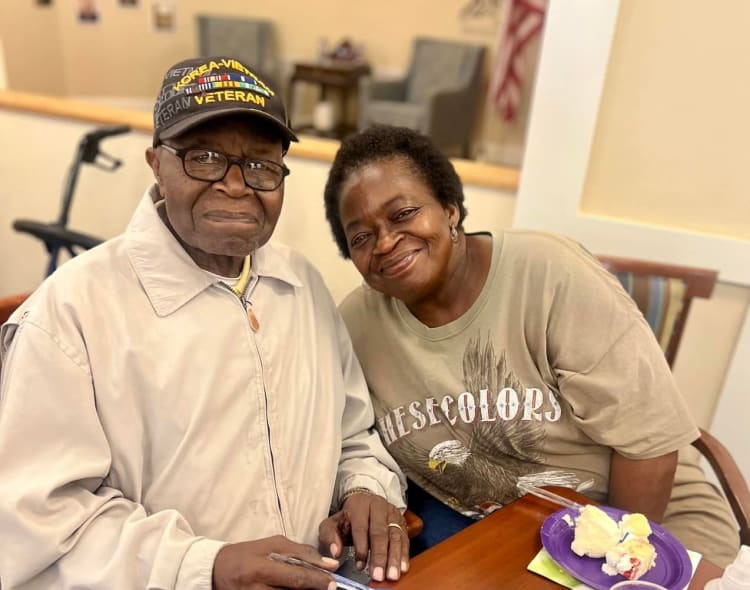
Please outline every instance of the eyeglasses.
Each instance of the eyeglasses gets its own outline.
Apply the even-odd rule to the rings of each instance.
[[[193,179],[210,182],[216,182],[223,179],[232,165],[237,164],[241,169],[245,183],[248,187],[262,191],[271,191],[278,188],[290,173],[289,169],[284,165],[269,160],[233,158],[220,152],[199,148],[177,148],[163,143],[159,145],[182,160],[183,169],[186,175]]]

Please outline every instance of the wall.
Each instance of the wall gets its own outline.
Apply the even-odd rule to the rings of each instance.
[[[701,2],[630,0],[621,4],[581,206],[584,212],[658,225],[681,228],[750,239],[750,206],[747,199],[750,182],[747,141],[750,136],[750,80],[740,73],[746,69],[750,52],[750,37],[746,34],[750,19],[750,3],[744,0],[723,0],[721,11],[707,11]],[[696,41],[696,31],[701,31],[700,41]]]
[[[744,418],[750,411],[747,393],[750,351],[750,244],[746,226],[748,178],[738,166],[748,152],[740,140],[748,119],[745,103],[734,98],[747,94],[750,84],[744,75],[749,45],[743,33],[749,21],[745,0],[725,0],[720,16],[705,10],[706,4],[698,0],[627,0],[597,0],[555,0],[550,7],[535,93],[514,223],[570,234],[595,252],[719,269],[719,283],[711,300],[695,302],[673,372],[700,425],[715,431],[734,456],[746,478],[750,480],[750,452]],[[699,86],[706,83],[694,58],[701,53],[700,63],[710,64],[711,104],[721,105],[706,115],[708,97]],[[693,84],[687,84],[685,70],[692,72]],[[700,100],[681,96],[695,91]]]
[[[290,0],[251,4],[238,0],[214,0],[209,4],[196,0],[179,0],[174,32],[157,32],[152,27],[150,10],[154,1],[141,0],[138,8],[121,7],[117,0],[100,0],[101,18],[96,25],[78,23],[75,2],[56,1],[51,7],[36,7],[33,0],[4,0],[0,14],[0,32],[9,66],[8,80],[11,90],[38,91],[75,96],[152,97],[157,93],[161,76],[169,65],[198,51],[194,15],[206,14],[268,19],[276,24],[278,48],[287,79],[294,61],[316,59],[322,38],[328,38],[331,45],[347,35],[363,43],[369,59],[377,73],[393,76],[404,72],[409,62],[413,37],[422,35],[465,41],[486,46],[488,50],[486,64],[488,73],[494,59],[497,36],[497,19],[463,20],[458,15],[469,0],[412,0],[407,7],[398,0],[372,0],[346,3],[335,0],[322,0],[306,3]],[[479,114],[476,149],[479,155],[490,160],[516,166],[520,163],[527,119],[528,95],[527,91],[517,121],[505,124],[484,101]],[[538,52],[538,42],[533,42],[526,53],[525,77],[530,88]],[[50,80],[41,80],[35,72],[43,68]],[[36,38],[32,47],[26,41],[31,33]]]
[[[458,15],[466,0],[445,0],[438,7],[432,0],[412,0],[406,15],[403,2],[388,0],[344,3],[337,0],[324,0],[308,3],[289,0],[249,4],[241,0],[213,0],[209,6],[202,0],[179,0],[174,33],[156,32],[152,29],[149,8],[154,3],[142,0],[139,8],[120,8],[115,0],[103,1],[101,23],[96,26],[80,25],[77,21],[73,3],[60,3],[59,14],[65,71],[68,78],[69,91],[76,94],[153,95],[155,84],[169,65],[198,50],[194,17],[199,14],[222,15],[272,20],[276,26],[278,49],[283,59],[290,62],[317,57],[321,38],[328,38],[331,44],[350,34],[365,45],[370,61],[383,71],[401,71],[408,62],[412,37],[420,35],[437,36],[487,45],[491,49],[496,39],[496,30],[463,32]],[[135,67],[142,75],[131,76]]]
[[[37,7],[33,1],[13,0],[0,1],[0,40],[2,41],[7,81],[8,86],[19,85],[29,92],[60,94],[65,92],[65,68],[61,46],[61,39],[58,23],[58,10],[55,6]]]

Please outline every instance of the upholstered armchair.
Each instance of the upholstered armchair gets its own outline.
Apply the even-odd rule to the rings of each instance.
[[[598,256],[600,261],[606,269],[613,273],[633,299],[649,324],[665,354],[666,359],[671,368],[675,358],[693,297],[707,298],[711,296],[717,277],[717,271],[711,270],[614,257]],[[750,488],[732,456],[719,440],[701,428],[701,435],[692,445],[703,455],[715,473],[739,526],[740,537],[743,544],[750,544]]]
[[[482,81],[482,69],[485,52],[485,47],[450,41],[424,38],[417,38],[414,43],[412,56],[408,72],[403,79],[388,81],[365,78],[360,84],[359,128],[363,129],[373,124],[387,124],[412,128],[428,136],[449,156],[468,157],[471,134],[477,112]]]
[[[234,57],[246,64],[260,68],[262,72],[279,81],[279,63],[274,43],[274,27],[271,21],[264,20],[198,15],[196,19],[199,52],[199,56],[229,56]]]

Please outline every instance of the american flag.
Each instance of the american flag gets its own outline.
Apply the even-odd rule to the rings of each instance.
[[[523,62],[522,55],[524,48],[533,37],[540,32],[543,26],[547,0],[505,0],[502,7],[503,12],[500,20],[498,49],[489,88],[489,97],[498,113],[506,120],[514,120],[521,100]]]

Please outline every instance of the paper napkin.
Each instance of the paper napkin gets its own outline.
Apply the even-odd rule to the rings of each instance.
[[[552,559],[543,547],[527,566],[528,570],[551,580],[566,588],[573,590],[595,590],[579,581],[573,577],[563,569]],[[701,558],[701,554],[688,550],[687,552],[691,561],[693,576]]]

